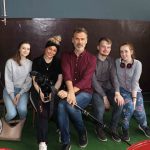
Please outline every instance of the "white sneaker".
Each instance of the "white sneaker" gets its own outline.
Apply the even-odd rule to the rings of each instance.
[[[39,146],[39,150],[47,150],[47,146],[45,142],[40,142]]]
[[[2,122],[0,118],[0,135],[2,131]]]

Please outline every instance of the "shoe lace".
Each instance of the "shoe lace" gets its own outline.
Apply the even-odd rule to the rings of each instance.
[[[86,133],[82,134],[80,137],[80,141],[85,142],[87,140],[87,136]]]
[[[104,132],[102,128],[100,128],[97,130],[101,133],[105,133]]]
[[[86,135],[83,135],[82,134],[81,139],[85,141],[86,139]]]

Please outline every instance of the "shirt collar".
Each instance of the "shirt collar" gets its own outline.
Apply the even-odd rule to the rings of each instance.
[[[104,61],[102,61],[98,56],[97,54],[97,60],[102,62],[107,61],[109,60],[109,56],[108,55]]]
[[[79,56],[80,57],[84,56],[87,52],[85,49]],[[72,55],[76,57],[77,57],[77,56],[74,51],[72,51]]]

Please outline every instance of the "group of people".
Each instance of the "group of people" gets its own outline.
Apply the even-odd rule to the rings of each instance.
[[[101,123],[95,124],[95,131],[99,140],[104,141],[108,141],[103,128],[100,124],[103,124],[103,117],[106,109],[109,109],[111,104],[113,109],[110,124],[112,139],[118,142],[121,141],[118,135],[118,124],[121,119],[123,124],[121,125],[122,133],[121,137],[126,141],[130,141],[129,130],[130,119],[134,115],[139,125],[139,129],[148,137],[150,137],[150,130],[147,124],[147,120],[144,108],[143,97],[139,85],[139,81],[142,70],[142,63],[134,57],[135,50],[132,43],[123,43],[120,47],[120,57],[114,61],[110,56],[112,43],[111,39],[104,37],[100,38],[97,45],[98,53],[96,57],[86,50],[86,46],[88,41],[88,31],[84,28],[78,28],[74,30],[72,38],[73,50],[67,51],[62,53],[59,60],[57,56],[60,50],[61,37],[57,36],[51,37],[46,43],[43,54],[39,57],[31,61],[27,58],[30,52],[30,43],[26,41],[20,43],[16,54],[6,62],[5,71],[5,88],[3,93],[3,97],[7,112],[4,119],[8,122],[14,118],[18,113],[21,120],[27,117],[27,105],[29,97],[29,90],[31,87],[31,96],[37,110],[37,139],[39,146],[39,150],[47,150],[48,136],[48,123],[49,119],[52,114],[52,109],[57,118],[56,123],[60,133],[61,139],[61,150],[71,150],[71,142],[69,122],[71,121],[78,133],[79,145],[82,148],[86,147],[88,143],[87,132],[86,127],[83,120],[81,111],[75,106],[77,105],[83,109],[85,109],[91,102],[95,118]]]

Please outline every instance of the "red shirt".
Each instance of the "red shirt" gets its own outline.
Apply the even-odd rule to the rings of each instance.
[[[85,50],[83,53],[82,53],[77,57],[75,53],[73,51],[71,52],[66,52],[62,54],[61,61],[62,72],[64,80],[66,81],[70,80],[71,82],[72,80],[73,86],[78,87],[81,91],[90,92],[91,94],[92,90],[91,81],[92,81],[92,77],[96,67],[96,57]]]

